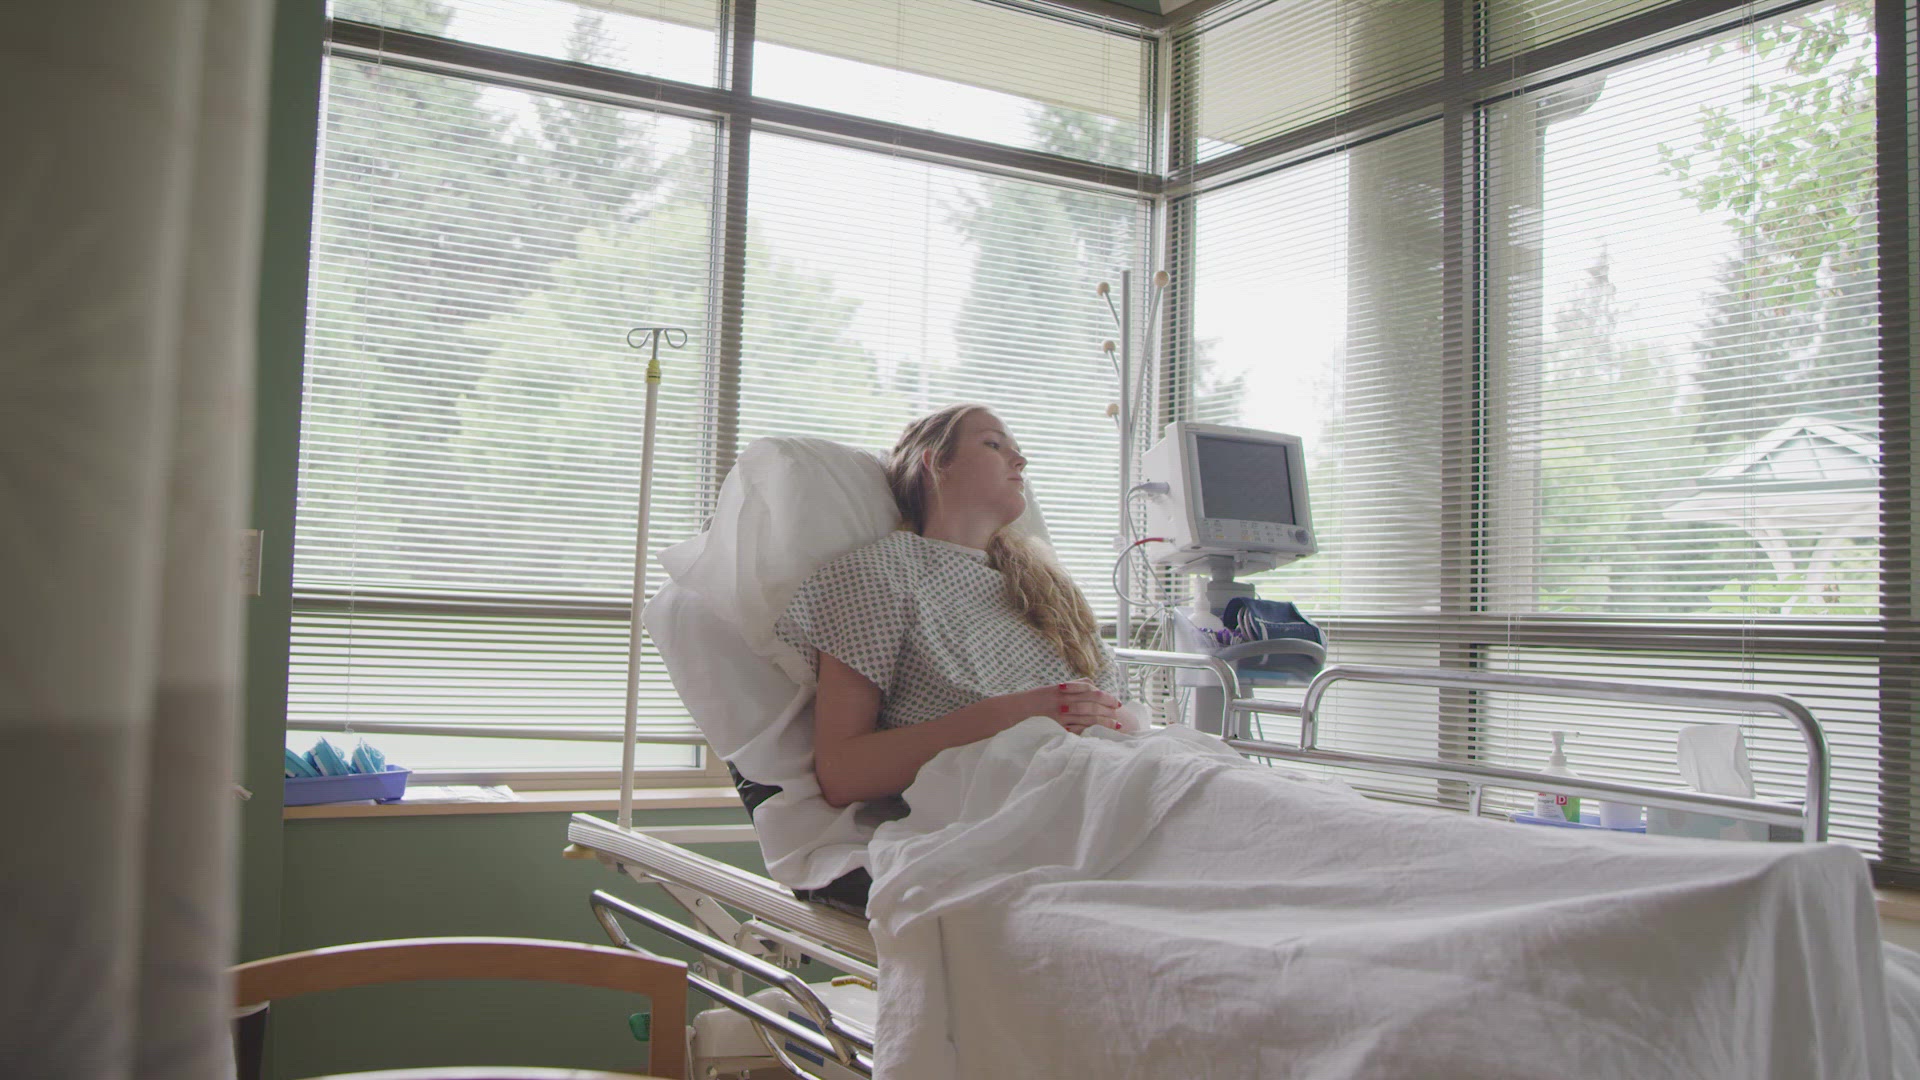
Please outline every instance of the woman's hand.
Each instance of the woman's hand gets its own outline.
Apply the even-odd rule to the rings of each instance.
[[[1011,726],[1029,717],[1044,716],[1055,720],[1072,733],[1079,734],[1093,725],[1120,729],[1119,700],[1086,680],[1049,685],[991,699],[1005,708],[1006,726]]]

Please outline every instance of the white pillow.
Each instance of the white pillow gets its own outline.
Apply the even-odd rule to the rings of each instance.
[[[660,552],[659,559],[673,581],[695,592],[718,617],[732,626],[755,654],[771,660],[802,686],[813,682],[811,663],[778,640],[773,628],[801,583],[826,562],[877,541],[899,526],[900,519],[877,454],[811,436],[756,439],[741,452],[721,489],[718,506],[703,533]],[[1046,541],[1045,522],[1029,488],[1026,511],[1013,527]]]
[[[812,688],[803,689],[769,661],[753,654],[734,630],[716,617],[713,608],[685,587],[670,582],[645,605],[644,622],[682,700],[713,750],[750,780],[779,789],[751,812],[768,875],[794,889],[820,888],[864,863],[866,845],[878,823],[889,815],[861,802],[837,809],[826,802],[819,789],[812,762]]]

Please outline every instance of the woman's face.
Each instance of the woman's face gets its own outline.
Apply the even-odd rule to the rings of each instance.
[[[1026,460],[998,417],[983,410],[968,414],[961,422],[960,434],[950,459],[939,470],[935,496],[949,509],[993,511],[1005,524],[1017,519],[1024,510],[1023,476]]]

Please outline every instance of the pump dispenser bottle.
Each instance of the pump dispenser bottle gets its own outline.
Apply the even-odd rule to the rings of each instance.
[[[1562,820],[1576,824],[1581,822],[1579,797],[1550,792],[1541,792],[1536,794],[1533,813],[1537,817],[1553,820]],[[1576,775],[1567,767],[1564,749],[1565,732],[1556,730],[1551,733],[1554,746],[1549,762],[1543,771],[1550,774],[1571,777]]]

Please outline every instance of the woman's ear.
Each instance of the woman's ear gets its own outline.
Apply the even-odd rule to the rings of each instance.
[[[934,462],[934,455],[931,448],[927,448],[920,451],[920,463],[924,472],[931,477],[937,474]]]

